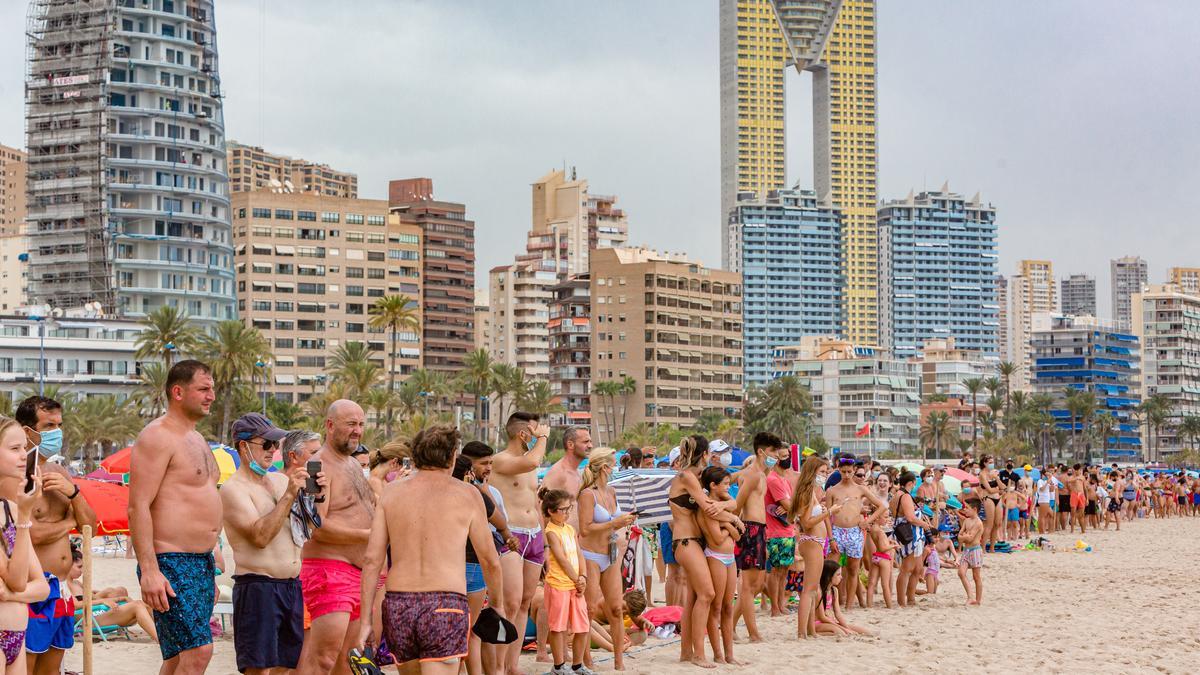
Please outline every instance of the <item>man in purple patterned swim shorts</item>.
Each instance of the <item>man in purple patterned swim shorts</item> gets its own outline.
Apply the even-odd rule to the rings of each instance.
[[[383,635],[398,664],[419,661],[421,674],[456,674],[468,652],[469,617],[464,570],[468,540],[475,550],[491,598],[502,597],[503,575],[488,524],[484,503],[477,488],[451,477],[460,437],[456,429],[446,425],[434,425],[418,433],[412,443],[412,461],[418,470],[410,478],[392,484],[383,494],[375,510],[362,577],[362,607],[373,607],[378,577],[386,557],[390,551],[393,574],[388,574],[382,614]],[[370,612],[364,612],[356,645],[363,646],[370,640],[372,629]]]

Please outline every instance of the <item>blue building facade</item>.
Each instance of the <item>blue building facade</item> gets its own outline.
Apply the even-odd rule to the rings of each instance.
[[[1104,460],[1129,461],[1140,457],[1142,448],[1139,425],[1135,412],[1140,402],[1140,343],[1135,335],[1119,332],[1094,320],[1085,322],[1070,316],[1054,316],[1047,327],[1034,326],[1031,339],[1033,354],[1032,376],[1034,393],[1046,393],[1055,397],[1055,406],[1050,412],[1057,428],[1072,431],[1071,413],[1065,405],[1067,389],[1092,392],[1097,401],[1096,415],[1108,415],[1114,419],[1113,431],[1105,437],[1102,449]],[[1074,431],[1081,434],[1085,430],[1082,421],[1074,420]]]
[[[730,214],[731,243],[743,274],[744,349],[745,381],[747,385],[763,385],[771,379],[773,368],[772,348],[798,343],[804,335],[838,335],[843,319],[841,221],[840,212],[833,206],[820,202],[813,191],[794,189],[771,192],[765,201],[741,201]]]
[[[989,358],[999,358],[999,311],[995,282],[998,270],[996,213],[994,207],[981,202],[978,194],[969,201],[943,187],[939,192],[926,192],[882,205],[878,212],[879,236],[879,310],[881,347],[891,349],[897,358],[916,357],[926,339],[953,337],[958,348],[976,351]]]

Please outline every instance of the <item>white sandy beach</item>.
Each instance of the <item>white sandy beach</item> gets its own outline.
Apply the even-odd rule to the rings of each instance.
[[[795,619],[759,619],[767,641],[761,644],[736,644],[735,656],[752,664],[741,669],[722,666],[721,670],[759,673],[824,672],[1101,672],[1193,672],[1200,643],[1196,628],[1200,591],[1196,569],[1200,556],[1200,519],[1140,520],[1119,533],[1100,531],[1085,537],[1094,549],[1091,553],[1067,553],[1079,536],[1049,535],[1059,553],[1022,551],[986,557],[984,606],[966,607],[964,593],[953,570],[944,567],[938,595],[920,597],[915,609],[852,610],[848,620],[878,630],[878,638],[795,640]],[[135,640],[96,645],[95,673],[155,673],[160,662],[158,646],[134,628]],[[706,672],[678,662],[678,642],[653,639],[627,659],[628,672],[661,675]],[[137,594],[133,560],[96,558],[96,586],[124,585]],[[218,638],[209,674],[236,674],[231,637]],[[542,673],[549,669],[526,655],[521,661],[526,673]],[[68,656],[67,669],[80,670],[81,652],[79,646]],[[597,651],[599,669],[610,670],[612,665]]]

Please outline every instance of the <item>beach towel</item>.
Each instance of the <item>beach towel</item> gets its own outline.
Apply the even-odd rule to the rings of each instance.
[[[642,613],[642,617],[656,627],[668,624],[678,624],[682,621],[683,608],[679,606],[670,606],[654,607],[648,608]]]

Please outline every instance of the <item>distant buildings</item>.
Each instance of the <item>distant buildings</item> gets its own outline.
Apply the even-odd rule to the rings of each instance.
[[[260,147],[253,147],[230,141],[227,145],[230,192],[273,190],[306,193],[350,199],[358,198],[357,174],[334,170],[327,165],[268,152]]]
[[[615,206],[617,200],[615,196],[590,194],[587,179],[576,179],[573,168],[570,180],[561,170],[553,170],[532,185],[532,226],[528,235],[527,252],[529,258],[556,261],[556,272],[564,278],[588,272],[589,250],[624,245],[628,238],[627,220],[624,212]]]
[[[1009,279],[1008,344],[1004,359],[1018,367],[1011,379],[1013,388],[1017,390],[1028,390],[1030,385],[1030,371],[1031,359],[1030,346],[1034,317],[1039,314],[1053,314],[1057,309],[1055,279],[1051,262],[1047,260],[1023,260],[1018,263],[1018,273]]]
[[[994,280],[998,271],[995,208],[980,201],[979,194],[969,200],[950,192],[947,184],[942,189],[888,202],[879,209],[878,224],[879,233],[880,325],[882,346],[901,359],[914,358],[926,340],[952,338],[960,349],[974,350],[985,357],[998,357],[998,308]]]
[[[1116,331],[1111,323],[1090,318],[1066,316],[1042,316],[1036,321],[1031,339],[1033,392],[1054,396],[1055,403],[1050,412],[1057,428],[1081,435],[1089,428],[1081,419],[1074,419],[1066,403],[1065,389],[1094,393],[1098,404],[1095,414],[1111,416],[1114,427],[1098,449],[1100,461],[1131,461],[1141,456],[1141,444],[1136,409],[1141,400],[1140,391],[1141,350],[1137,336]],[[1079,441],[1091,446],[1091,441],[1085,438]]]
[[[26,196],[27,152],[0,144],[0,237],[8,235],[25,233],[26,205]]]
[[[805,338],[798,346],[780,346],[776,353],[776,372],[780,375],[792,375],[811,392],[815,411],[813,425],[835,449],[861,456],[911,456],[917,453],[920,424],[920,372],[918,363],[884,356],[871,347],[858,347],[844,340],[815,336]],[[784,439],[798,443],[802,439]]]
[[[509,265],[493,267],[489,275],[489,287],[491,338],[489,350],[494,360],[521,368],[532,378],[548,379],[550,374],[550,335],[548,327],[553,289],[560,282],[554,260],[521,260]]]
[[[592,303],[591,366],[591,412],[594,428],[604,443],[611,443],[622,429],[642,422],[690,427],[703,412],[712,411],[735,419],[742,411],[743,369],[742,288],[740,274],[705,267],[690,260],[639,248],[611,248],[593,250],[589,291]],[[607,399],[594,394],[597,381],[621,381],[626,375],[637,382],[632,394],[617,398],[614,412]]]
[[[1112,315],[1117,327],[1128,331],[1132,324],[1131,297],[1136,293],[1140,292],[1147,283],[1148,275],[1146,261],[1136,256],[1128,256],[1110,260]]]
[[[794,190],[772,191],[764,200],[740,202],[730,214],[730,230],[736,241],[735,251],[742,271],[745,344],[745,374],[747,385],[762,385],[771,379],[772,362],[771,351],[775,345],[797,343],[804,335],[837,335],[842,325],[841,226],[838,211],[819,202],[812,191]]]
[[[70,392],[80,397],[109,394],[124,397],[134,392],[140,383],[135,341],[144,328],[137,321],[128,319],[100,318],[73,309],[70,314],[45,323],[45,385]],[[24,392],[38,392],[42,369],[40,357],[43,345],[40,336],[41,323],[28,317],[4,313],[0,318],[0,397],[13,402]]]
[[[969,400],[970,395],[964,383],[969,379],[990,377],[995,373],[996,358],[985,358],[979,351],[957,348],[954,338],[927,340],[914,361],[919,364],[920,378],[920,393],[923,398],[934,395],[953,397]]]
[[[1200,268],[1192,267],[1171,267],[1168,273],[1168,283],[1178,286],[1180,290],[1187,294],[1200,296]]]
[[[1083,274],[1074,274],[1060,281],[1060,310],[1063,315],[1097,317],[1096,298],[1096,283],[1093,277]]]
[[[1148,285],[1133,296],[1131,305],[1134,329],[1142,344],[1142,399],[1157,395],[1165,397],[1172,403],[1172,415],[1168,424],[1157,430],[1146,428],[1146,461],[1156,461],[1191,445],[1177,433],[1178,421],[1187,416],[1200,415],[1200,296],[1183,291],[1178,285]]]
[[[422,296],[421,252],[422,229],[389,213],[388,201],[347,199],[310,193],[284,193],[256,191],[235,193],[233,199],[239,314],[245,323],[258,329],[271,344],[274,361],[256,377],[268,379],[267,393],[281,400],[298,404],[324,388],[329,379],[330,356],[349,341],[363,342],[371,352],[371,361],[386,373],[390,365],[390,337],[385,330],[369,327],[370,307],[377,299],[390,295],[407,295],[417,304]],[[402,379],[421,365],[421,330],[404,330],[399,333],[397,373]]]
[[[474,317],[474,348],[488,350],[490,346],[491,336],[491,326],[490,307],[487,288],[475,288]]]
[[[562,424],[589,425],[591,421],[590,385],[591,375],[591,343],[592,335],[590,291],[590,275],[582,274],[560,283],[551,289],[552,297],[549,307],[549,377],[551,389],[565,410],[560,417]]]

